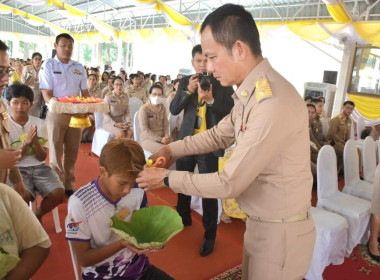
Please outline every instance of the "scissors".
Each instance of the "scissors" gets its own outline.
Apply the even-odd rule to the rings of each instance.
[[[156,159],[156,161],[151,160],[153,159],[148,159],[146,162],[147,166],[150,167],[159,167],[159,165],[161,166],[165,166],[166,164],[166,158],[164,157],[160,157]]]

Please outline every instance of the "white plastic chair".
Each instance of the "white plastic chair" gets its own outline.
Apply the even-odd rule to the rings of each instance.
[[[171,136],[173,131],[177,126],[177,119],[179,115],[172,115],[171,112],[168,116],[169,126],[169,136]]]
[[[375,142],[371,136],[367,136],[365,140],[364,139],[363,152],[363,171],[364,181],[371,183],[373,183],[376,169],[376,146]]]
[[[350,139],[346,142],[344,149],[343,157],[344,163],[344,171],[345,185],[342,192],[371,201],[373,190],[373,184],[364,181],[360,179],[359,170],[359,161],[357,147],[354,140]]]
[[[321,119],[322,127],[323,134],[326,138],[328,133],[329,127],[329,119],[327,118],[321,118],[320,121]]]
[[[327,266],[331,264],[338,265],[343,264],[346,251],[347,238],[348,224],[345,218],[341,216],[323,209],[312,207],[311,210],[315,225],[316,231],[316,237],[312,259],[309,271],[305,277],[308,280],[323,280],[322,274]]]
[[[140,108],[143,104],[142,100],[136,97],[131,97],[129,100],[130,112],[131,120],[133,120],[136,113],[137,112],[138,112]]]
[[[53,220],[55,228],[56,233],[58,233],[62,232],[62,227],[61,229],[59,217],[58,207],[54,207],[56,208],[52,209]],[[37,196],[36,198],[34,201],[34,203],[30,201],[29,204],[29,206],[32,211],[36,209],[37,208]]]
[[[343,193],[338,190],[337,162],[334,148],[328,145],[324,145],[319,152],[317,163],[317,188],[318,198],[317,207],[336,213],[344,217],[348,223],[348,235],[346,249],[347,256],[351,253],[353,249],[362,239],[364,242],[367,237],[369,220],[371,203],[366,200]]]
[[[80,269],[78,269],[78,263],[76,255],[71,241],[69,240],[68,240],[70,252],[71,257],[72,261],[73,268],[75,277],[75,280],[79,280],[81,279],[79,275],[80,275]]]
[[[97,112],[94,113],[95,121],[95,132],[93,138],[91,151],[98,156],[100,156],[101,151],[104,145],[111,139],[112,135],[107,131],[103,128],[103,113]]]
[[[359,115],[357,121],[357,135],[358,139],[360,139],[362,132],[365,128],[365,124],[364,119],[361,115]]]
[[[137,111],[134,116],[133,121],[133,133],[134,141],[140,143],[140,135],[141,131],[140,129],[138,117],[139,111]],[[142,150],[144,151],[145,158],[148,159],[152,154],[152,153],[146,150]]]

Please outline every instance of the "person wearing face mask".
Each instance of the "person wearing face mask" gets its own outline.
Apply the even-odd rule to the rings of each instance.
[[[166,101],[163,97],[163,89],[158,85],[153,85],[149,91],[149,101],[140,108],[138,117],[139,121],[139,125],[141,130],[140,143],[144,150],[154,153],[158,151],[163,145],[167,145],[171,142],[170,137],[168,134],[169,129],[168,120],[167,114],[165,106],[165,101]]]
[[[40,69],[42,62],[42,55],[36,51],[32,56],[32,65],[28,65],[22,69],[21,82],[22,83],[29,86],[33,90],[34,96],[33,104],[29,112],[30,116],[40,117],[42,101],[42,96],[39,85],[39,77],[38,77]]]
[[[121,138],[127,138],[132,139],[133,135],[132,124],[130,116],[129,98],[128,95],[124,94],[124,80],[120,77],[115,77],[113,80],[113,89],[112,93],[106,96],[105,100],[109,105],[110,110],[109,113],[104,114],[103,124],[103,128],[112,134],[113,134],[116,139]]]

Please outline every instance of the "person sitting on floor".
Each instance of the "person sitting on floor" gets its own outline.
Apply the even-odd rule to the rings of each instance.
[[[99,161],[100,165],[100,176],[96,179],[78,190],[70,198],[68,204],[68,214],[66,218],[66,239],[72,242],[77,258],[82,267],[82,279],[86,280],[91,279],[155,279],[166,280],[173,279],[163,271],[150,264],[149,260],[145,253],[149,252],[149,249],[141,250],[129,244],[109,228],[111,223],[110,218],[115,215],[125,221],[130,221],[133,212],[148,205],[146,194],[135,182],[138,173],[142,171],[146,162],[143,150],[137,142],[127,139],[117,139],[107,143],[102,150]]]
[[[49,253],[49,248],[51,245],[51,241],[40,223],[19,194],[15,192],[12,188],[4,184],[0,183],[0,247],[5,251],[10,254],[20,258],[18,264],[1,279],[12,280],[25,280],[30,279],[45,261]]]
[[[45,160],[47,156],[48,143],[47,142],[47,130],[45,122],[37,117],[29,116],[29,112],[32,106],[33,100],[33,92],[31,88],[26,85],[15,83],[9,87],[6,97],[12,112],[12,116],[9,120],[10,124],[10,143],[20,143],[18,147],[22,149],[22,158],[18,164],[26,189],[24,200],[28,203],[36,198],[37,193],[41,194],[43,198],[40,207],[35,210],[35,214],[40,221],[44,215],[63,202],[65,196],[64,187],[57,174],[49,165],[45,164]]]
[[[169,128],[167,112],[164,104],[165,100],[163,97],[163,88],[157,85],[153,85],[149,91],[149,101],[142,106],[139,111],[138,119],[141,132],[140,138],[140,142],[143,149],[153,153],[157,152],[163,145],[168,145],[171,141],[170,137],[168,134]]]
[[[133,135],[131,118],[130,113],[129,98],[127,94],[124,94],[124,81],[119,77],[115,77],[113,80],[113,86],[114,88],[111,94],[106,96],[105,100],[109,105],[110,112],[104,114],[103,124],[103,128],[110,133],[116,138],[127,138],[132,139]]]

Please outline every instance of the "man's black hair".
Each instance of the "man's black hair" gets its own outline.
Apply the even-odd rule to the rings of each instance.
[[[318,98],[313,98],[311,102],[315,104],[319,103],[323,103],[323,100],[322,100]]]
[[[73,44],[74,42],[74,40],[72,36],[66,33],[63,33],[59,34],[56,38],[56,39],[55,43],[58,44],[60,39],[61,38],[65,38],[71,40],[72,40]]]
[[[8,50],[8,46],[1,40],[0,41],[0,51],[7,51]]]
[[[32,104],[34,96],[33,90],[28,86],[17,82],[16,82],[11,85],[6,92],[6,98],[9,102],[13,98],[26,97]]]
[[[343,107],[344,106],[348,104],[354,107],[355,107],[355,106],[354,102],[350,101],[346,101],[343,103]]]
[[[229,4],[225,4],[208,15],[202,24],[201,29],[201,34],[208,25],[210,27],[214,40],[219,44],[225,47],[227,51],[231,54],[232,48],[238,39],[248,45],[255,56],[261,56],[262,54],[258,29],[252,16],[242,5]]]
[[[311,100],[313,100],[313,97],[311,96],[306,96],[304,99],[304,101]]]
[[[202,48],[200,44],[196,45],[195,45],[192,50],[192,58],[194,58],[195,54],[198,53],[202,54]]]

